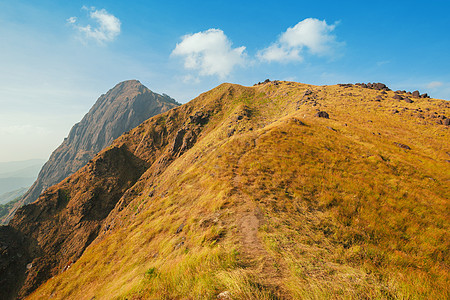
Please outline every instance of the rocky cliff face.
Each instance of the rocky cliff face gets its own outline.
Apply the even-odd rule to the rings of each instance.
[[[48,188],[74,173],[87,163],[94,155],[107,146],[115,139],[125,132],[137,126],[148,118],[166,111],[178,105],[175,100],[166,95],[161,95],[154,93],[136,80],[129,80],[118,84],[98,99],[94,105],[81,121],[73,126],[68,136],[63,142],[52,154],[50,158],[42,168],[36,181],[3,221],[7,223],[13,216],[16,210],[22,206],[33,202]]]

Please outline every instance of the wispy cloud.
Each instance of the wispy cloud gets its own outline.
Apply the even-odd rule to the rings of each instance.
[[[183,76],[182,81],[185,83],[191,83],[196,84],[200,83],[200,79],[197,77],[190,74],[189,74],[185,76]]]
[[[389,64],[391,62],[388,60],[383,60],[385,61],[380,61],[376,62],[376,64],[378,67],[382,67],[381,66]]]
[[[313,18],[308,18],[289,28],[284,32],[281,35],[278,40],[268,47],[258,52],[257,57],[262,61],[273,62],[271,61],[282,62],[303,61],[305,51],[313,55],[322,56],[333,56],[337,48],[343,45],[343,43],[337,41],[336,36],[332,34],[337,24],[328,25],[325,20],[320,20]]]
[[[84,26],[78,24],[78,19],[75,17],[71,17],[66,20],[68,24],[69,24],[78,31],[84,41],[93,40],[101,44],[112,41],[120,34],[121,30],[121,23],[119,19],[113,15],[109,13],[104,9],[99,10],[94,7],[87,8],[86,6],[83,6],[82,9],[88,11],[90,20],[94,22],[94,24],[88,24]]]
[[[427,88],[433,89],[443,86],[443,83],[438,81],[432,81],[434,82],[430,82],[427,86]]]
[[[29,134],[36,135],[45,135],[49,133],[49,132],[46,128],[37,126],[27,125],[11,125],[9,126],[0,126],[0,137],[8,135],[31,135]]]
[[[172,56],[180,56],[184,58],[184,66],[186,69],[199,71],[199,74],[203,76],[212,75],[216,75],[223,78],[230,74],[230,73],[235,66],[243,64],[246,56],[245,51],[245,47],[232,48],[231,42],[221,29],[210,29],[209,30],[183,36],[181,42],[177,44],[175,48],[172,52]]]

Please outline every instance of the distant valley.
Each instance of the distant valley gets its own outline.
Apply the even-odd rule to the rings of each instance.
[[[33,160],[6,162],[0,162],[0,204],[4,204],[18,197],[23,195],[36,179],[41,168],[45,161],[40,159],[33,159]]]

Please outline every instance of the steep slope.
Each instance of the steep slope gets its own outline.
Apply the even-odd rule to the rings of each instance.
[[[289,82],[268,82],[252,87],[224,84],[175,109],[150,119],[117,140],[76,173],[48,190],[34,203],[20,209],[8,227],[21,234],[26,255],[32,263],[20,292],[23,297],[51,277],[31,295],[31,299],[87,299],[98,298],[161,299],[199,298],[244,299],[429,298],[448,299],[450,165],[449,127],[445,124],[450,111],[449,102],[426,98],[413,98],[406,93],[355,85],[315,86]],[[396,99],[396,95],[413,100]]]
[[[94,155],[107,146],[115,139],[125,132],[135,127],[150,117],[166,111],[178,105],[173,99],[166,95],[161,95],[154,93],[136,80],[130,80],[118,84],[98,99],[94,105],[81,121],[73,126],[68,136],[58,148],[54,151],[49,159],[42,168],[37,179],[21,200],[16,205],[3,222],[7,223],[12,217],[16,209],[22,205],[34,202],[43,191],[74,173],[88,162]]]

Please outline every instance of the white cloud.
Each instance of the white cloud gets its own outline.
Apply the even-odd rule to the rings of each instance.
[[[109,13],[104,9],[97,10],[95,7],[88,8],[84,5],[81,9],[89,11],[89,18],[97,24],[93,25],[89,24],[85,26],[77,25],[77,17],[71,17],[67,19],[67,23],[73,26],[82,36],[86,40],[94,40],[99,43],[103,43],[112,41],[120,34],[121,30],[121,23],[119,19],[113,15]]]
[[[77,18],[75,17],[71,17],[67,19],[67,22],[70,24],[74,24],[77,20]]]
[[[188,35],[183,36],[181,42],[177,44],[175,48],[172,52],[172,55],[184,57],[184,68],[192,70],[198,70],[200,75],[204,76],[209,75],[217,75],[221,78],[226,77],[236,65],[242,65],[245,60],[245,47],[233,48],[231,42],[221,29],[210,29],[209,30]]]
[[[432,81],[434,82],[430,82],[427,86],[427,88],[433,89],[436,88],[443,86],[443,83],[438,81]]]
[[[279,38],[275,43],[257,53],[257,56],[260,60],[269,62],[274,61],[280,62],[303,61],[303,54],[306,49],[311,55],[326,56],[332,56],[334,53],[336,48],[343,44],[336,41],[336,36],[332,34],[337,24],[328,25],[324,19],[323,21],[313,18],[308,18],[296,24],[294,27],[289,27]]]

